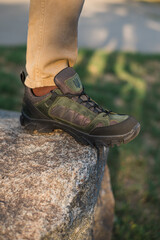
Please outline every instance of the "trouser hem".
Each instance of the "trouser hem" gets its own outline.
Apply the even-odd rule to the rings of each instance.
[[[34,78],[33,80],[31,79],[27,76],[26,80],[25,81],[25,85],[30,88],[46,87],[47,86],[54,86],[56,85],[54,81],[54,76],[49,78],[43,79],[38,80],[40,81],[34,81]]]

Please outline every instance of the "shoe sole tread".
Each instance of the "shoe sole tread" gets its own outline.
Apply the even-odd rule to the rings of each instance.
[[[112,147],[115,145],[119,146],[123,143],[125,144],[130,142],[131,141],[139,134],[140,130],[140,125],[138,122],[128,133],[121,135],[105,136],[91,135],[76,129],[72,127],[62,123],[57,122],[53,120],[33,119],[29,118],[25,113],[22,113],[20,117],[20,121],[22,128],[28,132],[32,133],[36,131],[40,133],[49,133],[55,130],[56,129],[60,129],[68,133],[77,141],[83,144],[87,145],[91,145],[97,147],[104,146],[108,147]]]

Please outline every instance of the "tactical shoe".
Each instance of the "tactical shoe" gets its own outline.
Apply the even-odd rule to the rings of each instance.
[[[138,134],[140,130],[140,124],[132,117],[122,114],[118,114],[108,110],[106,110],[101,107],[85,93],[82,84],[78,75],[73,68],[68,67],[63,70],[55,77],[54,81],[58,88],[52,91],[46,95],[41,97],[37,97],[33,94],[32,89],[25,86],[25,92],[23,102],[22,113],[20,119],[21,124],[26,130],[33,131],[37,130],[39,132],[50,132],[56,129],[62,129],[68,133],[80,142],[93,145],[98,147],[103,145],[106,146],[120,145],[122,143],[127,143],[134,139]],[[21,73],[21,81],[24,83],[25,79],[24,73]]]

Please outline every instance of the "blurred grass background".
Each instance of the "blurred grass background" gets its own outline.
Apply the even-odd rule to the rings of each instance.
[[[127,113],[136,117],[140,122],[142,127],[140,135],[132,142],[119,148],[111,149],[108,162],[110,166],[112,185],[116,202],[115,224],[114,225],[113,240],[160,240],[160,183],[160,140],[160,80],[160,55],[135,54],[120,52],[106,53],[102,51],[94,50],[80,49],[76,69],[80,75],[87,93],[100,104],[109,109],[122,113]],[[0,108],[11,110],[20,111],[23,94],[23,87],[19,79],[19,72],[25,67],[25,56],[26,46],[19,47],[0,47]]]

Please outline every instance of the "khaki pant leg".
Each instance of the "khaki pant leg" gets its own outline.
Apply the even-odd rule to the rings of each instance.
[[[46,86],[51,86],[55,85],[54,80],[55,75],[65,68],[69,66],[71,67],[75,64],[77,56],[77,34],[78,20],[83,6],[84,0],[31,0],[30,5],[28,32],[27,48],[26,67],[28,75],[26,79],[25,83],[28,87],[33,88],[41,87]]]

